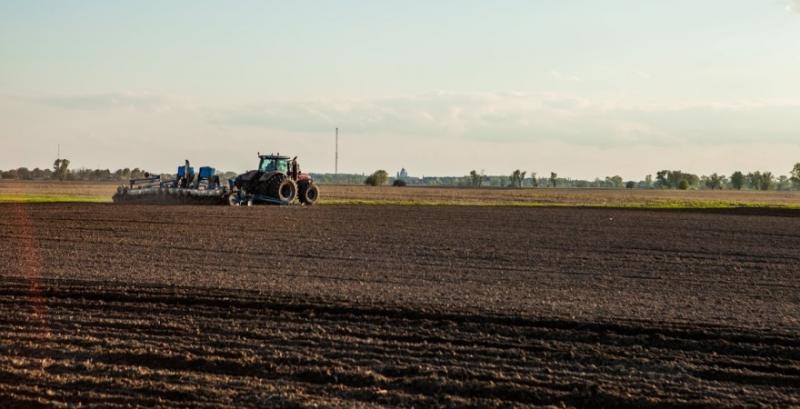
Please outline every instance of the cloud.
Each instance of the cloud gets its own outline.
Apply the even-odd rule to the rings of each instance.
[[[793,143],[800,132],[795,120],[800,104],[795,101],[729,101],[679,104],[645,105],[615,100],[591,99],[564,94],[509,92],[477,93],[434,92],[417,95],[381,98],[265,102],[236,106],[215,106],[195,107],[185,99],[170,96],[113,92],[104,94],[33,99],[38,104],[85,112],[90,123],[112,122],[123,116],[139,122],[156,122],[148,115],[157,114],[163,118],[162,125],[193,124],[233,135],[244,132],[259,132],[277,135],[328,135],[336,127],[365,140],[387,141],[408,140],[416,143],[426,140],[449,142],[535,143],[550,142],[606,149],[630,146],[674,146],[678,144],[700,145]]]
[[[786,7],[788,11],[800,14],[800,0],[788,0],[788,3]]]
[[[245,106],[213,114],[212,120],[215,124],[234,126],[253,126],[299,132],[327,132],[335,127],[345,128],[351,132],[375,135],[402,135],[406,137],[441,138],[451,136],[474,137],[480,139],[482,134],[491,135],[494,139],[509,138],[536,127],[543,118],[566,120],[585,108],[587,101],[581,99],[556,96],[533,96],[515,93],[461,94],[439,92],[415,96],[361,100],[282,102]]]
[[[599,101],[557,94],[495,93],[467,94],[438,92],[414,96],[365,100],[281,102],[245,106],[214,112],[209,118],[216,125],[239,127],[258,127],[287,132],[328,133],[335,127],[346,129],[349,133],[381,137],[476,140],[503,142],[525,142],[548,141],[607,148],[626,145],[650,145],[661,146],[680,143],[782,143],[796,139],[799,130],[793,119],[800,105],[790,101],[737,101],[653,106],[625,105],[610,101]]]
[[[557,70],[550,70],[550,76],[557,80],[563,81],[578,82],[582,79],[576,75],[569,73]]]
[[[103,94],[80,95],[74,96],[62,96],[38,98],[26,98],[27,100],[42,104],[66,109],[87,110],[124,109],[141,111],[162,112],[174,109],[183,104],[175,98],[161,95],[144,93],[105,93]]]

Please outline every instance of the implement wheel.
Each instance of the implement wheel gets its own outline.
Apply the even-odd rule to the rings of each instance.
[[[227,196],[227,201],[228,205],[233,206],[240,206],[241,204],[241,199],[239,193],[240,192],[232,192]]]

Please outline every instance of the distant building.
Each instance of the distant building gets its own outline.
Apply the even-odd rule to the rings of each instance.
[[[405,168],[402,168],[397,174],[396,178],[400,180],[404,180],[408,178],[408,174]]]
[[[409,184],[421,184],[422,182],[422,178],[410,176],[405,168],[403,168],[398,172],[396,174],[396,180],[401,180]]]

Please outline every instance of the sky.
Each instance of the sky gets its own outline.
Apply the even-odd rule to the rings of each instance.
[[[279,152],[298,156],[304,171],[334,172],[334,128],[340,128],[339,173],[366,173],[385,168],[391,175],[404,166],[413,176],[464,175],[473,169],[491,174],[509,174],[513,169],[585,179],[615,175],[638,180],[663,168],[703,174],[762,169],[785,175],[800,158],[800,0],[659,0],[385,1],[17,1],[0,0],[0,169],[51,166],[59,151],[76,167],[103,168],[141,167],[153,171],[171,171],[184,161],[240,172],[257,166],[257,152]]]

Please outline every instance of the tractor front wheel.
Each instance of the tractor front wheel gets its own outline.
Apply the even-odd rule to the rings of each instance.
[[[319,195],[319,191],[318,186],[311,182],[302,182],[299,187],[299,199],[301,203],[307,205],[311,205],[315,204],[318,199]]]

